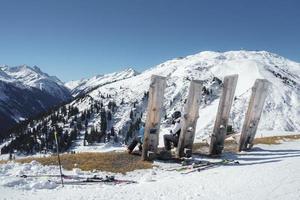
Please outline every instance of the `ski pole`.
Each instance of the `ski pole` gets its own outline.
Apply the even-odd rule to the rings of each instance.
[[[57,136],[57,132],[55,130],[54,134],[57,147],[57,154],[59,167],[60,171],[61,181],[62,187],[64,187],[63,178],[63,176],[62,171],[60,158],[59,153],[59,148]]]

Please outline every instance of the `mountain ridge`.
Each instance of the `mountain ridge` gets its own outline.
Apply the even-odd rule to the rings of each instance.
[[[139,72],[138,72],[132,68],[125,68],[124,70],[107,74],[101,75],[97,75],[90,78],[83,78],[79,80],[71,81],[65,83],[65,86],[70,89],[72,94],[76,97],[77,96],[83,92],[87,93],[89,91],[93,90],[93,89],[102,85],[129,78],[135,76],[139,74]]]

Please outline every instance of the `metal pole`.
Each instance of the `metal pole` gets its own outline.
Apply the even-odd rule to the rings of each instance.
[[[57,136],[57,132],[55,130],[54,134],[56,142],[57,148],[57,154],[59,167],[60,171],[61,181],[62,187],[64,187],[63,178],[63,176],[62,171],[60,158],[59,153],[59,148]]]

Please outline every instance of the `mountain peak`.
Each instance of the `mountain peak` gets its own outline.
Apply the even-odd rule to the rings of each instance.
[[[5,65],[0,65],[0,69],[2,70],[6,70],[4,69],[8,68],[8,65],[4,64]]]
[[[50,76],[46,73],[43,72],[40,68],[35,65],[35,66],[31,67],[25,64],[23,64],[23,65],[11,67],[7,66],[1,68],[2,70],[12,81],[20,83],[25,86],[39,89],[40,90],[46,91],[51,95],[55,96],[64,100],[70,99],[70,94],[67,88],[65,88],[63,84],[58,78],[54,76]],[[2,75],[3,77],[3,72]]]
[[[10,78],[2,69],[2,67],[0,67],[0,80],[6,80],[4,81],[10,80]]]
[[[132,73],[132,75],[135,75],[133,76],[140,74],[140,73],[133,68],[132,67],[128,67],[123,70],[123,71],[128,73]]]
[[[43,72],[42,72],[40,68],[38,66],[34,65],[33,68],[34,71],[41,74],[47,74]],[[47,76],[49,76],[48,73]]]

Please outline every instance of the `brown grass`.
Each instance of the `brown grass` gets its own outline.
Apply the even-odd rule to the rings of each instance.
[[[208,154],[209,150],[209,145],[206,143],[194,143],[193,148],[193,152],[204,154]],[[225,140],[224,149],[224,151],[229,152],[236,152],[237,148],[237,143],[233,140]]]
[[[259,144],[273,145],[280,144],[284,141],[288,141],[300,139],[300,134],[296,134],[298,135],[277,136],[267,137],[260,138],[256,138],[254,141],[254,145]],[[209,148],[208,144],[206,143],[194,143],[193,148],[193,152],[205,154],[208,154]],[[225,140],[224,151],[227,152],[237,152],[238,144],[235,140]]]
[[[69,154],[65,154],[61,155],[61,163],[64,169],[70,170],[74,168],[79,168],[82,170],[87,171],[94,170],[98,170],[116,173],[124,173],[138,169],[143,169],[152,168],[152,163],[150,162],[141,161],[140,156],[131,155],[125,152],[109,152],[107,153],[87,153]],[[33,160],[37,161],[44,165],[57,165],[57,156],[49,156],[51,157],[39,158],[33,158],[33,157],[22,159],[16,160],[16,162],[25,163],[31,162]]]
[[[300,134],[298,134],[296,135],[279,136],[266,137],[262,138],[257,138],[254,140],[254,144],[268,144],[266,145],[281,144],[282,142],[283,141],[288,141],[300,139]]]

